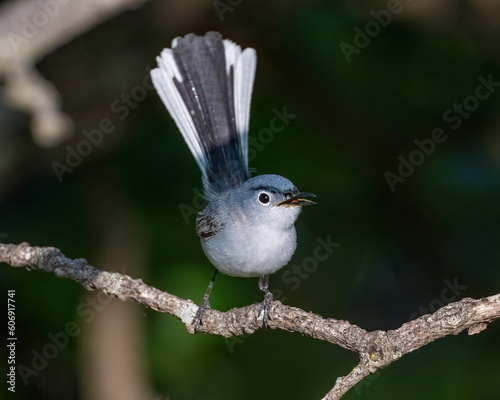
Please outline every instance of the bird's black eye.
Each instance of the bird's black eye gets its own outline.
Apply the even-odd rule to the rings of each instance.
[[[261,204],[266,205],[270,202],[270,196],[265,192],[261,192],[259,195],[258,199]]]

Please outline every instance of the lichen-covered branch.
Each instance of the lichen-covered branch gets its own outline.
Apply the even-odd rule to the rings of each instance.
[[[351,388],[369,374],[373,373],[405,355],[445,336],[456,335],[465,330],[470,334],[476,334],[485,329],[490,322],[500,318],[500,293],[486,298],[476,299],[466,298],[446,306],[431,314],[425,315],[404,324],[396,330],[369,332],[348,322],[320,316],[297,308],[284,305],[277,301],[273,303],[270,314],[269,328],[297,332],[316,339],[329,342],[358,353],[360,357],[360,363],[348,375],[338,378],[332,390],[324,396],[324,400],[338,400]],[[126,275],[114,272],[101,271],[90,265],[83,259],[69,259],[58,249],[51,247],[32,247],[26,243],[16,244],[0,244],[0,262],[11,266],[43,270],[78,282],[88,290],[101,290],[122,300],[132,300],[158,311],[174,315],[184,323],[190,333],[194,333],[192,322],[198,306],[190,300],[186,300],[148,285],[140,279],[133,279]],[[240,308],[235,308],[226,312],[208,310],[204,316],[199,331],[226,337],[251,333],[262,327],[262,306],[258,303]]]

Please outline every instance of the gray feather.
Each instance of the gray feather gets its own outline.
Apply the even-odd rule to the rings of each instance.
[[[178,126],[201,170],[206,198],[211,200],[221,193],[239,186],[250,177],[248,166],[248,129],[251,97],[256,65],[256,51],[247,47],[243,52],[239,46],[228,40],[223,41],[221,35],[215,32],[208,32],[205,36],[187,35],[172,42],[172,49],[164,49],[158,60],[158,68],[152,71],[153,82],[164,103]]]

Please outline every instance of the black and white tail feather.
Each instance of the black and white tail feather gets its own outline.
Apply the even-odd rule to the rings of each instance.
[[[153,83],[166,107],[176,123],[201,170],[205,196],[209,202],[219,194],[239,186],[250,177],[248,165],[248,133],[251,98],[256,67],[256,51],[249,47],[242,51],[241,47],[229,40],[223,40],[218,32],[209,32],[202,36],[191,34],[172,40],[172,49],[166,48],[157,59],[158,67],[151,72]]]

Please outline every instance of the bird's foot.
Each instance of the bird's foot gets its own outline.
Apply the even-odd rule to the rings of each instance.
[[[208,298],[208,296],[204,296],[203,300],[196,313],[193,319],[192,324],[195,325],[194,330],[195,334],[197,332],[199,328],[202,324],[202,320],[203,316],[207,310],[211,309],[210,304]]]
[[[267,329],[267,324],[270,318],[269,316],[271,308],[273,301],[273,296],[271,292],[266,290],[265,294],[264,299],[262,303],[263,309],[263,325],[262,325],[264,329]]]
[[[209,301],[209,297],[218,271],[219,270],[215,269],[214,273],[204,296],[202,302],[197,311],[194,318],[193,317],[192,325],[195,325],[194,330],[195,334],[198,330],[200,325],[202,325],[202,319],[204,314],[207,310],[211,309]]]

